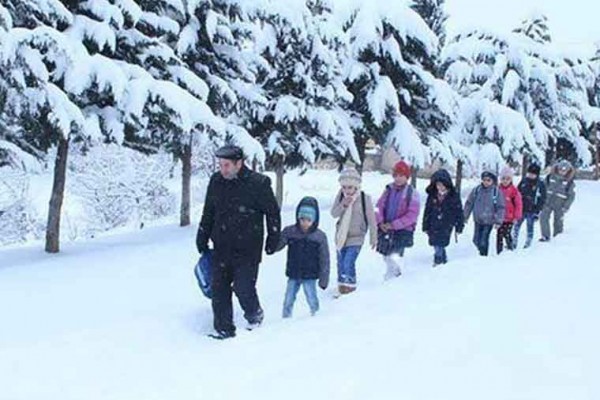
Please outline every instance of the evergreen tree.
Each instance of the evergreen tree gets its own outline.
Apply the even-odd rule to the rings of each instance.
[[[233,142],[243,148],[248,160],[254,163],[264,163],[265,155],[261,145],[251,137],[245,127],[245,121],[265,104],[256,94],[258,90],[256,83],[259,74],[265,61],[256,53],[250,45],[255,39],[255,34],[258,28],[258,11],[250,0],[243,3],[236,0],[206,0],[197,2],[188,2],[183,28],[175,46],[176,52],[191,70],[205,81],[210,89],[207,102],[212,111],[227,121],[226,132],[219,144],[223,141]]]
[[[412,6],[412,7],[422,18],[429,27],[435,34],[437,36],[440,48],[441,48],[445,45],[447,36],[446,31],[446,24],[449,17],[444,8],[445,4],[445,0],[414,0]]]
[[[457,103],[455,95],[449,86],[431,73],[435,68],[435,58],[438,51],[438,39],[416,12],[405,6],[388,6],[366,3],[353,13],[345,27],[349,35],[351,57],[347,64],[346,83],[354,98],[351,109],[354,117],[355,140],[360,154],[364,154],[365,144],[371,140],[382,146],[393,146],[402,157],[418,167],[423,167],[434,157],[440,157],[448,152],[443,151],[444,133],[450,129],[457,116]]]
[[[538,43],[543,44],[548,44],[552,42],[552,39],[548,25],[548,20],[546,16],[542,14],[536,13],[522,22],[520,27],[514,30],[515,33],[523,34]]]
[[[547,68],[545,62],[532,58],[516,34],[503,36],[487,32],[475,31],[458,36],[449,43],[442,54],[443,68],[446,79],[462,97],[461,103],[463,122],[461,139],[464,145],[470,146],[479,159],[480,168],[496,168],[505,162],[520,162],[523,153],[542,161],[546,137],[534,136],[534,132],[540,135],[548,132],[548,127],[538,126],[540,122],[539,113],[531,94],[532,80],[535,79],[539,91],[550,91],[554,77],[552,70]]]
[[[342,31],[332,22],[331,6],[328,2],[320,0],[295,0],[287,3],[273,2],[262,16],[264,24],[256,46],[267,63],[265,73],[259,75],[260,94],[266,101],[265,105],[248,123],[250,133],[260,140],[267,150],[267,166],[276,170],[278,176],[277,193],[280,202],[283,195],[282,183],[284,170],[294,168],[304,168],[315,163],[320,156],[327,155],[350,158],[358,162],[358,155],[354,146],[348,116],[340,105],[350,100],[341,79],[338,55]]]
[[[191,175],[194,144],[199,142],[199,136],[223,132],[224,126],[206,104],[209,94],[209,87],[175,52],[173,48],[177,43],[186,13],[183,3],[179,1],[159,0],[136,2],[125,0],[113,3],[107,0],[97,0],[92,8],[89,2],[74,2],[69,6],[76,16],[73,34],[77,34],[92,54],[98,52],[119,61],[130,83],[119,105],[123,121],[123,132],[117,142],[145,153],[153,153],[161,149],[171,153],[182,165],[182,192],[180,216],[180,225],[185,226],[190,224],[191,190]]]
[[[66,175],[66,162],[70,144],[76,142],[86,146],[102,140],[124,143],[147,152],[162,148],[181,159],[190,159],[189,150],[194,134],[221,129],[221,124],[203,101],[209,90],[201,79],[187,69],[184,64],[162,40],[165,35],[176,34],[175,25],[170,18],[153,13],[153,4],[145,3],[150,8],[144,9],[131,0],[121,0],[114,3],[105,0],[58,3],[49,1],[35,10],[39,3],[29,2],[10,3],[7,9],[13,11],[12,20],[23,24],[6,33],[2,43],[2,79],[8,89],[3,97],[6,109],[4,119],[9,119],[15,128],[2,135],[4,140],[31,154],[42,157],[56,147],[55,176],[47,232],[47,251],[55,252],[59,250],[60,218]],[[184,164],[181,222],[189,222],[189,175],[184,172],[192,170],[188,162]],[[174,12],[164,4],[166,12]],[[147,34],[164,35],[152,38]],[[55,10],[61,10],[59,19]]]

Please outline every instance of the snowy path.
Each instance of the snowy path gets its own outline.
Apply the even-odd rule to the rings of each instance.
[[[335,301],[321,291],[322,311],[316,318],[309,317],[303,296],[299,296],[294,320],[284,321],[279,318],[285,283],[282,254],[266,260],[260,273],[259,292],[267,315],[264,327],[253,333],[242,332],[234,341],[214,342],[202,336],[211,326],[210,304],[200,296],[192,275],[194,228],[163,227],[66,246],[63,254],[48,257],[37,248],[0,250],[0,400],[69,399],[284,399],[326,398],[363,399],[544,399],[594,400],[600,398],[600,312],[600,270],[595,252],[600,238],[600,220],[592,212],[600,195],[600,184],[580,183],[579,197],[567,222],[567,233],[554,243],[481,261],[470,244],[471,227],[450,250],[451,263],[437,271],[430,267],[431,251],[423,235],[418,235],[416,247],[409,252],[409,268],[401,279],[382,284],[383,265],[372,251],[364,251],[359,261],[360,287],[356,295]],[[329,203],[336,187],[333,173],[313,172],[289,182],[288,211],[305,191]],[[373,174],[365,190],[375,195],[387,180]],[[334,222],[326,216],[322,225],[331,235]],[[283,219],[289,223],[293,217],[289,210]]]

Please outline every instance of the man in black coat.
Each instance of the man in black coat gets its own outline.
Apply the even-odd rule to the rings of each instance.
[[[232,292],[237,296],[250,329],[259,325],[263,318],[263,311],[260,305],[256,289],[259,265],[262,259],[264,232],[264,220],[266,215],[267,228],[266,253],[273,254],[278,246],[281,227],[280,209],[273,193],[270,178],[249,170],[244,164],[242,151],[239,147],[228,145],[218,150],[216,155],[219,160],[220,171],[213,175],[208,186],[204,208],[196,239],[197,250],[202,253],[208,249],[208,240],[212,240],[214,247],[212,286],[212,305],[214,318],[215,338],[224,339],[235,336],[235,326],[233,322]]]

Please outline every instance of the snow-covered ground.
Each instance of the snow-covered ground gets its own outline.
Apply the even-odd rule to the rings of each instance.
[[[359,290],[351,296],[333,301],[330,290],[321,293],[321,313],[312,318],[300,294],[293,320],[280,319],[285,283],[283,253],[266,259],[260,273],[259,292],[266,315],[265,326],[251,333],[240,329],[237,339],[218,343],[204,336],[211,328],[210,303],[199,293],[192,271],[196,258],[194,243],[195,227],[183,229],[174,226],[152,227],[136,233],[112,235],[90,241],[64,244],[61,255],[44,255],[40,245],[0,250],[0,399],[9,400],[255,399],[456,399],[591,400],[600,399],[600,291],[600,270],[595,252],[600,238],[600,221],[595,214],[600,193],[599,183],[579,182],[577,201],[567,219],[567,233],[550,244],[537,244],[531,249],[482,260],[470,243],[471,227],[449,251],[450,264],[438,269],[431,269],[431,251],[423,234],[417,234],[415,247],[408,252],[408,265],[402,278],[383,284],[384,265],[374,252],[364,249],[359,262]],[[335,173],[311,170],[302,177],[288,175],[284,223],[292,223],[295,203],[304,195],[314,195],[327,210],[337,189]],[[388,178],[370,173],[364,190],[377,196]],[[333,220],[325,212],[321,227],[333,238]],[[241,329],[244,325],[238,307],[236,318]]]

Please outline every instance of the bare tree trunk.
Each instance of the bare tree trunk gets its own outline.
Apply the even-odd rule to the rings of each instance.
[[[550,154],[548,158],[548,165],[550,166],[554,165],[555,162],[557,157],[557,144],[555,143],[553,143],[550,148]]]
[[[276,168],[276,198],[278,203],[281,208],[283,203],[284,183],[284,175],[285,171],[284,166],[282,162],[279,162]]]
[[[252,170],[256,172],[258,171],[258,162],[256,158],[254,158],[252,162]]]
[[[415,167],[413,167],[411,173],[411,186],[416,189],[417,187],[417,181],[419,168]]]
[[[600,133],[597,133],[597,137],[596,142],[597,140],[596,147],[596,165],[595,178],[596,180],[600,180]]]
[[[182,162],[182,191],[180,213],[180,226],[183,227],[191,225],[191,186],[192,164],[192,153],[191,142],[190,144],[184,145],[183,152],[180,158]]]
[[[361,174],[362,174],[364,167],[366,159],[366,150],[367,138],[362,135],[356,135],[355,138],[355,142],[360,160],[360,164],[356,166],[357,171]]]
[[[526,176],[528,167],[529,167],[529,159],[528,155],[524,154],[522,158],[522,170],[521,177],[523,178]]]
[[[456,173],[456,187],[457,193],[461,196],[462,187],[463,175],[464,162],[463,161],[459,159],[457,162]]]
[[[46,232],[46,238],[45,251],[49,253],[58,253],[60,249],[60,229],[61,213],[63,202],[66,178],[67,160],[69,147],[69,143],[68,139],[60,139],[57,150],[54,169],[54,178],[50,202]]]

